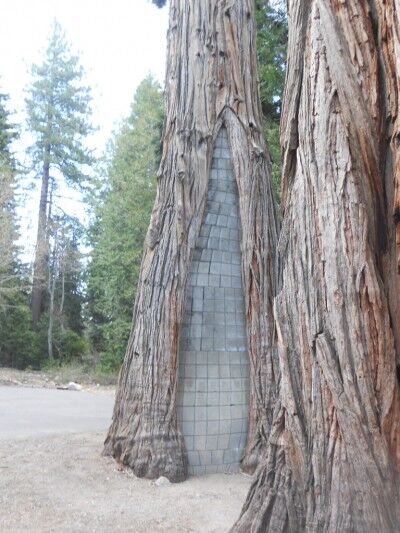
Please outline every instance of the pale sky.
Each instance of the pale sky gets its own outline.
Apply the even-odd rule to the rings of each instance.
[[[78,52],[86,72],[85,83],[92,87],[93,103],[93,123],[100,128],[95,139],[95,146],[101,151],[114,128],[120,120],[129,114],[130,106],[136,87],[148,72],[152,72],[159,81],[163,82],[165,61],[168,8],[159,9],[148,0],[0,0],[1,11],[0,24],[0,90],[10,95],[9,108],[16,111],[14,122],[23,121],[24,105],[24,89],[30,81],[30,66],[34,63],[41,63],[53,20],[57,19],[65,31],[73,52]],[[30,220],[22,220],[22,231],[34,234],[35,218],[34,202],[30,199],[24,212],[30,212]],[[24,147],[24,136],[20,145]]]

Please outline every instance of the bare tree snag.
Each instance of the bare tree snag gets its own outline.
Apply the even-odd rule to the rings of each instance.
[[[48,245],[47,241],[48,219],[47,213],[48,207],[49,184],[50,176],[49,177],[50,166],[47,160],[43,166],[43,170],[39,208],[38,225],[34,264],[31,305],[32,315],[32,323],[35,328],[38,324],[43,310],[43,300],[47,285],[48,277]],[[49,149],[47,146],[45,152],[47,158],[49,158]]]
[[[280,385],[265,463],[259,470],[234,531],[289,532],[391,532],[400,530],[400,497],[398,476],[400,467],[400,415],[399,386],[396,370],[400,354],[398,243],[399,159],[399,95],[400,83],[399,26],[400,3],[396,0],[343,1],[333,0],[289,0],[289,49],[287,81],[281,138],[284,156],[283,185],[284,220],[279,246],[283,267],[283,286],[274,303],[279,343]]]
[[[250,427],[244,466],[251,471],[257,463],[262,441],[268,434],[272,411],[273,390],[275,382],[272,347],[274,343],[273,299],[276,289],[276,263],[275,254],[278,226],[270,179],[270,160],[263,136],[257,77],[253,0],[193,2],[171,0],[170,7],[166,84],[166,120],[163,137],[163,154],[159,171],[157,196],[147,237],[133,319],[133,326],[124,363],[121,371],[112,424],[105,443],[105,453],[113,455],[118,461],[131,467],[138,476],[153,478],[164,474],[172,481],[184,480],[187,472],[187,460],[182,436],[177,423],[176,402],[178,366],[178,344],[185,292],[191,257],[203,218],[214,142],[221,126],[226,126],[238,188],[242,234],[242,276],[244,287],[251,374]]]

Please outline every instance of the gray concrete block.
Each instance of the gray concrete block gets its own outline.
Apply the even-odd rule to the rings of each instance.
[[[229,216],[220,214],[219,216],[218,214],[217,225],[220,227],[227,227],[228,223]]]
[[[199,351],[201,347],[201,339],[199,338],[189,338],[188,341],[187,349],[190,350]]]
[[[185,400],[183,405],[190,406],[194,406],[196,401],[195,393],[193,392],[186,392],[185,390]]]
[[[232,288],[242,288],[242,282],[241,277],[233,276],[231,279],[231,284]]]
[[[201,324],[203,316],[202,313],[198,312],[199,311],[195,311],[190,314],[190,320],[191,324]]]
[[[207,379],[196,379],[196,392],[207,392]]]
[[[208,378],[219,378],[219,366],[216,364],[209,364],[208,367]]]
[[[234,433],[238,433],[242,431],[242,428],[243,422],[240,418],[236,420],[232,420],[231,423],[230,434]]]
[[[201,346],[202,350],[212,350],[214,345],[212,337],[202,337],[201,342]]]
[[[208,365],[218,365],[220,357],[218,352],[212,351],[213,352],[209,352],[208,355],[207,359],[208,361]]]
[[[207,426],[208,422],[204,421],[200,421],[196,420],[194,424],[194,430],[193,434],[196,436],[203,436],[208,434],[207,431]]]
[[[210,269],[210,264],[211,263],[202,261],[198,263],[198,273],[203,274],[208,274]]]
[[[218,435],[208,435],[207,438],[206,449],[209,450],[217,450],[218,448]]]
[[[241,439],[241,432],[239,433],[235,433],[230,435],[229,446],[229,448],[234,449],[236,449],[235,450],[239,448]]]
[[[222,251],[218,250],[213,250],[212,253],[212,261],[215,262],[222,262]]]
[[[212,459],[212,465],[219,465],[223,463],[223,457],[224,451],[222,450],[217,450],[214,448],[212,448],[212,456],[211,461]]]
[[[219,210],[219,203],[214,201],[209,201],[207,204],[207,211],[211,214],[217,214],[218,216]],[[199,242],[198,246],[199,248],[206,247],[206,245],[202,244],[201,246]]]
[[[207,378],[207,365],[197,365],[196,368],[196,372],[197,378]]]
[[[223,273],[222,263],[216,262],[211,262],[211,263],[209,266],[209,270],[211,274],[221,274],[221,272]]]
[[[214,340],[214,349],[217,350],[225,350],[226,348],[226,341],[225,336],[220,336],[222,337],[215,337]]]
[[[231,391],[231,403],[235,405],[241,405],[247,403],[246,400],[246,392],[244,391]]]
[[[197,392],[195,396],[195,400],[196,406],[206,406],[207,404],[207,393],[201,392]],[[186,399],[185,400],[186,402]]]
[[[228,449],[229,445],[229,441],[230,435],[229,433],[226,434],[218,435],[218,450],[223,450]]]
[[[207,421],[212,420],[216,420],[217,422],[220,418],[220,409],[218,405],[213,405],[215,406],[208,406],[207,409]]]
[[[231,421],[229,420],[220,420],[220,426],[219,433],[222,434],[226,434],[230,435],[231,431]]]
[[[237,229],[238,227],[238,223],[236,217],[230,216],[229,215],[227,222],[227,227],[231,229]]]
[[[181,422],[182,426],[182,430],[185,435],[193,435],[194,433],[194,422],[192,421],[183,421]]]
[[[220,405],[219,410],[219,416],[220,420],[231,420],[231,409],[229,405]]]
[[[208,274],[199,274],[198,273],[196,282],[197,286],[202,287],[207,287],[208,285]]]
[[[186,406],[182,408],[181,412],[182,420],[185,421],[194,421],[194,416],[195,410],[194,406],[188,407],[190,406]]]
[[[223,312],[215,312],[214,315],[215,322],[213,323],[217,326],[217,334],[220,335],[224,335],[225,323],[225,313]],[[221,326],[223,326],[224,327],[219,327]]]
[[[211,436],[214,435],[218,435],[219,431],[219,421],[210,420],[212,421],[207,421],[207,435]]]
[[[221,408],[223,406],[230,406],[231,403],[230,392],[220,392],[220,400],[219,400]]]
[[[184,378],[183,380],[182,378],[183,384],[183,389],[185,392],[186,393],[195,391],[195,380],[192,378]]]
[[[220,379],[220,391],[223,392],[230,392],[231,390],[231,380],[229,379]]]
[[[233,262],[232,258],[232,254],[229,252],[222,252],[222,262],[225,264],[231,264]]]
[[[204,311],[207,312],[213,312],[214,310],[214,301],[213,299],[209,299],[204,301]]]
[[[211,230],[212,232],[213,226],[207,224],[203,224],[200,230],[200,236],[203,237],[209,237]]]
[[[240,353],[232,353],[230,356],[230,364],[237,365],[242,363],[243,355]]]
[[[204,262],[210,262],[212,258],[212,251],[207,249],[203,249],[201,253],[201,261]],[[217,216],[215,215],[214,215],[215,217]]]
[[[239,254],[233,254],[232,257],[232,264],[241,264],[241,258]]]
[[[226,326],[226,336],[228,339],[232,339],[232,338],[236,339],[238,335],[237,326],[232,324]]]
[[[229,464],[236,461],[237,459],[237,455],[234,450],[228,449],[224,451],[223,460],[223,461],[225,464]]]
[[[216,274],[209,274],[209,286],[214,287],[219,287],[220,285],[220,276]]]
[[[189,364],[184,366],[184,374],[185,378],[195,378],[196,376],[196,370],[195,365],[191,364]]]
[[[248,413],[247,414],[248,411],[247,406],[237,405],[232,405],[231,407],[231,411],[232,419],[241,419],[245,417]]]
[[[195,450],[194,445],[194,437],[192,436],[185,436],[185,444],[187,451],[191,451]]]
[[[203,309],[203,299],[199,300],[193,300],[192,306],[192,310],[197,312],[201,312]]]
[[[241,369],[239,365],[232,365],[230,369],[231,377],[233,378],[237,378],[241,377]]]
[[[235,325],[236,321],[236,317],[234,312],[230,313],[230,312],[225,314],[226,318],[226,324],[229,325]]]
[[[211,463],[211,451],[203,450],[202,450],[198,452],[199,454],[200,460],[200,464],[204,466],[212,464]]]
[[[195,449],[198,451],[205,450],[206,448],[207,435],[196,435],[193,437],[194,445]]]
[[[190,334],[192,338],[201,338],[202,334],[202,326],[201,322],[199,323],[192,323],[191,327],[190,328]]]
[[[231,278],[232,277],[228,276],[221,275],[220,286],[226,288],[230,288],[231,286]]]
[[[220,229],[220,238],[229,239],[230,239],[230,231],[233,231],[228,228],[224,227]]]
[[[208,379],[208,392],[219,392],[219,379]]]
[[[207,407],[205,406],[196,406],[195,415],[197,421],[203,421],[207,420]]]
[[[220,238],[220,228],[217,226],[213,226],[210,231],[210,233],[209,231],[210,237],[219,238]]]
[[[243,390],[243,386],[242,379],[232,379],[231,384],[231,391],[233,392],[237,391],[241,391]]]
[[[229,216],[231,212],[232,207],[228,204],[221,204],[220,209],[219,211],[221,215],[225,215]]]
[[[200,459],[198,451],[188,451],[188,457],[189,463],[193,466],[199,465],[200,463]]]
[[[226,350],[229,351],[237,351],[237,343],[236,339],[226,339]]]
[[[207,406],[219,406],[219,392],[208,392],[207,395]]]
[[[219,354],[219,364],[222,365],[229,365],[230,363],[230,353],[224,351]],[[220,375],[222,376],[220,377],[226,377],[224,376]]]

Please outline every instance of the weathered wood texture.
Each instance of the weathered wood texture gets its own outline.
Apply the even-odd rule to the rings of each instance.
[[[234,530],[271,532],[290,531],[391,532],[400,530],[400,501],[398,479],[400,464],[400,416],[399,387],[396,370],[400,349],[398,248],[399,242],[399,115],[399,28],[400,2],[396,0],[289,0],[289,47],[287,80],[281,139],[284,154],[283,191],[284,220],[279,247],[283,265],[283,287],[275,301],[281,380],[265,465],[259,471]]]
[[[132,468],[137,475],[152,478],[163,475],[174,481],[184,480],[187,470],[187,461],[182,436],[177,424],[176,404],[178,357],[178,341],[189,265],[204,213],[214,141],[222,124],[226,126],[239,193],[240,213],[242,229],[242,275],[246,300],[246,316],[251,369],[250,427],[244,467],[252,471],[256,464],[263,436],[267,436],[271,416],[271,389],[275,383],[272,347],[274,340],[273,313],[272,305],[276,287],[275,252],[278,232],[276,212],[270,180],[270,160],[264,141],[256,71],[255,26],[253,0],[211,0],[199,2],[172,0],[170,6],[166,84],[166,120],[163,138],[163,154],[159,171],[157,196],[147,237],[133,319],[133,327],[120,377],[112,424],[105,443],[105,452]]]

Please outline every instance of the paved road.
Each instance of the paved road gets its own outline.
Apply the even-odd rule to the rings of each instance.
[[[114,400],[112,396],[90,393],[82,391],[68,391],[49,389],[42,389],[11,387],[0,387],[0,439],[9,439],[48,435],[102,430],[106,430],[110,422],[113,404]]]

